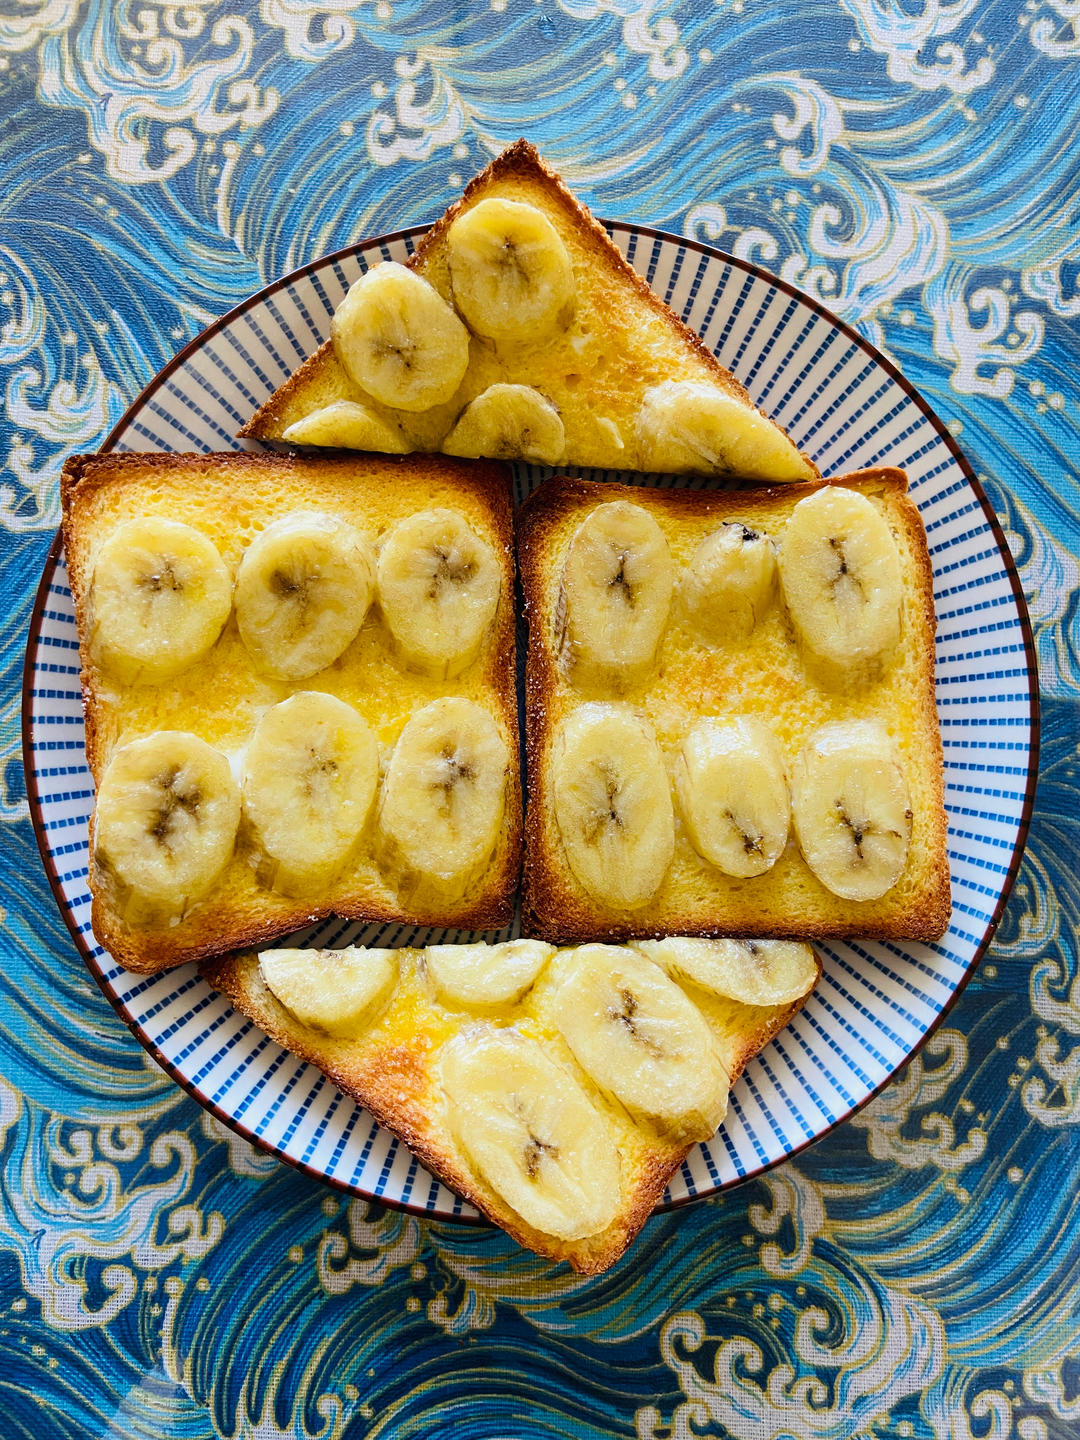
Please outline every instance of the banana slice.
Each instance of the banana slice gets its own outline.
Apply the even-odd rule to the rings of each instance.
[[[459,900],[490,859],[501,829],[510,756],[508,748],[492,716],[473,701],[460,697],[441,697],[412,716],[399,736],[386,774],[378,820],[383,860],[405,898],[418,906],[436,899]]]
[[[232,579],[215,545],[198,530],[175,520],[153,516],[128,520],[117,527],[102,544],[94,563],[90,585],[90,644],[96,659],[118,679],[127,683],[157,683],[173,677],[189,667],[214,645],[229,615],[232,602]]]
[[[783,852],[787,842],[790,810],[789,792],[783,755],[776,737],[764,722],[746,716],[726,722],[715,719],[700,720],[684,738],[674,772],[676,792],[691,843],[700,855],[728,875],[751,878],[766,873]]]
[[[480,202],[453,222],[447,236],[448,256],[455,304],[474,332],[494,340],[530,340],[545,337],[570,323],[577,293],[571,261],[557,230],[543,213],[529,204],[493,197]]]
[[[594,944],[561,953],[551,965],[553,1018],[579,1064],[596,1084],[635,1115],[649,1119],[661,1129],[686,1140],[705,1140],[715,1133],[727,1110],[728,1080],[703,1015],[678,986],[652,961],[624,947]]]
[[[240,794],[227,758],[191,733],[163,730],[120,747],[111,758],[98,787],[94,824],[95,859],[141,899],[178,916],[209,892],[225,868],[233,852],[240,815]]]
[[[799,640],[835,684],[875,678],[899,644],[902,585],[900,557],[888,524],[866,495],[834,485],[817,491],[796,504],[780,540],[779,569],[784,598]]]
[[[456,314],[429,283],[396,262],[381,262],[358,278],[336,309],[330,326],[334,352],[351,380],[381,403],[397,409],[412,412],[424,411],[451,399],[465,375],[469,357],[469,333]]]
[[[282,440],[297,444],[345,448],[386,453],[408,453],[411,447],[398,426],[392,425],[360,402],[338,400],[297,420],[282,432]]]
[[[897,746],[879,721],[836,722],[821,728],[807,742],[792,769],[792,805],[795,830],[806,862],[821,882],[835,894],[855,902],[879,899],[897,882],[904,869],[908,853],[912,815],[909,791]]]
[[[745,478],[779,482],[816,479],[816,471],[781,429],[749,404],[716,385],[700,381],[666,381],[645,391],[638,417],[637,434],[643,470],[668,473],[735,474]]]
[[[647,903],[659,889],[674,854],[674,822],[669,784],[654,730],[626,706],[593,702],[576,708],[559,726],[552,747],[549,771],[554,815],[569,866],[580,883],[595,900],[616,909],[636,909]]]
[[[469,404],[440,447],[445,454],[470,458],[523,459],[530,462],[554,465],[564,457],[565,433],[562,420],[554,406],[536,390],[527,385],[498,383],[490,386]]]
[[[456,511],[442,508],[421,511],[397,523],[380,549],[377,573],[379,599],[385,620],[406,661],[426,673],[449,679],[461,673],[477,656],[494,620],[502,587],[502,570],[494,549]]]
[[[807,994],[817,980],[818,968],[812,947],[802,942],[749,939],[705,939],[671,937],[661,940],[631,942],[632,946],[675,979],[685,979],[714,994],[754,1006],[773,1006],[790,1004]]]
[[[524,1222],[540,1232],[568,1241],[599,1233],[616,1218],[622,1198],[621,1166],[610,1124],[569,1071],[549,1058],[539,1044],[514,1029],[484,1025],[469,1026],[443,1045],[438,1061],[450,1127],[473,1169]]]
[[[641,507],[623,500],[598,505],[580,526],[571,540],[564,567],[556,624],[560,661],[577,684],[619,689],[643,680],[652,668],[671,605],[675,573],[668,545],[655,519]]]
[[[515,1002],[531,986],[555,950],[554,946],[531,938],[493,944],[436,945],[427,947],[424,952],[426,966],[441,1000],[445,1003],[470,1007],[485,1007]]]
[[[771,607],[775,593],[776,573],[775,547],[770,538],[741,523],[725,522],[698,546],[680,580],[680,597],[687,626],[696,637],[709,645],[746,641]]]
[[[331,665],[355,638],[367,613],[374,590],[374,561],[368,540],[334,516],[313,512],[296,512],[273,522],[246,548],[237,573],[236,609],[240,635],[258,669],[277,678],[295,680],[310,677]]]
[[[372,806],[379,774],[379,747],[367,724],[352,707],[331,695],[301,691],[267,711],[255,729],[244,761],[243,810],[269,860],[273,887],[285,894],[311,898],[323,893],[343,865],[365,825]]]
[[[353,947],[337,950],[273,949],[259,953],[259,969],[263,980],[275,997],[302,1024],[336,1038],[356,1038],[379,1018],[396,988],[399,971],[398,952],[392,949]]]

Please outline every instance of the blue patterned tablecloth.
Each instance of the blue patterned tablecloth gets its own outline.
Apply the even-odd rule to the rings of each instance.
[[[509,0],[447,5],[435,0],[260,0],[0,0],[0,297],[3,643],[0,929],[0,1436],[160,1440],[639,1436],[1060,1440],[1080,1434],[1080,607],[1078,603],[1080,407],[1080,4],[1075,0],[691,0]],[[797,1159],[725,1196],[651,1220],[626,1260],[592,1281],[522,1252],[500,1232],[425,1222],[333,1193],[247,1148],[159,1073],[93,986],[56,912],[27,818],[19,733],[22,652],[34,589],[58,516],[58,471],[66,454],[95,448],[140,388],[191,335],[270,278],[357,238],[434,218],[495,151],[524,132],[598,213],[684,232],[760,263],[812,293],[892,356],[958,435],[1003,520],[1031,608],[1041,668],[1044,761],[1027,856],[996,940],[976,977],[927,1047],[869,1108]]]

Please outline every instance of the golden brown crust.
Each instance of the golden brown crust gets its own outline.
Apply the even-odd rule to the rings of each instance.
[[[725,368],[699,336],[661,300],[622,255],[605,230],[528,141],[519,138],[470,181],[462,195],[427,232],[408,261],[406,267],[428,279],[427,269],[437,261],[453,221],[494,186],[510,181],[537,188],[543,204],[559,216],[589,259],[589,283],[609,294],[630,293],[666,326],[684,352],[694,357],[707,372],[699,378],[712,380],[741,402],[754,408],[774,425],[774,419],[754,405],[743,384]],[[280,439],[285,415],[306,390],[316,390],[337,364],[331,342],[327,340],[274,392],[239,432],[240,436],[262,440]],[[615,465],[628,463],[611,455],[601,460],[568,453],[568,463]],[[813,461],[803,456],[812,473],[818,473]]]
[[[932,573],[921,516],[908,496],[905,472],[888,467],[878,467],[821,482],[734,490],[659,489],[597,482],[571,477],[555,477],[533,493],[518,515],[518,560],[528,631],[525,734],[528,794],[522,898],[523,922],[538,936],[553,943],[612,941],[668,935],[781,935],[810,940],[847,936],[874,939],[938,940],[948,927],[951,910],[943,757],[934,691],[934,617]],[[718,897],[711,913],[700,904],[692,911],[656,901],[637,916],[605,916],[571,874],[553,832],[547,756],[557,720],[576,697],[549,643],[554,532],[595,503],[626,499],[700,533],[751,504],[786,512],[803,497],[830,483],[852,486],[886,497],[891,521],[906,535],[913,569],[905,578],[918,613],[915,714],[918,764],[928,792],[923,822],[929,862],[921,876],[917,894],[901,913],[884,902],[828,902],[826,914],[793,908],[785,914],[757,912],[752,881],[741,904]],[[634,700],[648,710],[648,695]],[[711,868],[699,861],[703,875]]]
[[[235,858],[220,885],[177,926],[132,926],[125,923],[109,885],[95,860],[91,820],[89,882],[92,895],[91,920],[95,936],[117,961],[135,972],[153,973],[176,964],[269,941],[332,914],[373,923],[403,923],[489,932],[511,921],[520,867],[522,797],[519,772],[513,595],[513,520],[508,471],[496,462],[465,463],[440,456],[362,456],[352,452],[326,452],[318,458],[230,452],[222,455],[122,454],[74,457],[65,464],[61,480],[64,543],[79,634],[87,759],[97,785],[123,722],[87,646],[91,548],[109,523],[108,507],[123,493],[133,505],[141,492],[166,488],[174,518],[183,518],[184,493],[204,506],[215,497],[227,512],[233,489],[277,491],[312,485],[325,498],[348,484],[365,485],[374,505],[401,506],[403,492],[416,493],[416,509],[424,508],[431,490],[459,494],[489,535],[504,568],[503,596],[485,654],[465,676],[501,721],[511,749],[503,832],[492,862],[479,887],[455,905],[404,907],[390,889],[368,885],[364,894],[332,893],[315,903],[292,900],[270,891],[233,891],[243,862]]]
[[[263,982],[255,954],[221,956],[203,963],[200,971],[209,984],[226,994],[236,1008],[256,1022],[275,1042],[322,1070],[340,1089],[366,1108],[376,1121],[400,1139],[425,1167],[523,1246],[539,1254],[568,1262],[579,1274],[598,1274],[612,1266],[626,1251],[693,1146],[667,1141],[655,1135],[623,1152],[623,1161],[633,1168],[621,1211],[603,1232],[572,1243],[559,1240],[529,1227],[496,1193],[478,1181],[461,1160],[443,1122],[433,1062],[439,1044],[431,1044],[420,1023],[405,1042],[397,1037],[357,1046],[331,1040],[303,1026],[283,1008]],[[739,1035],[737,1048],[729,1035],[730,1081],[733,1085],[747,1063],[799,1012],[805,997],[789,1005],[752,1013],[763,1016],[753,1029]]]

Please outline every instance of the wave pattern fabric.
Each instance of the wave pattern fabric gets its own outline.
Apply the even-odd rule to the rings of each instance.
[[[1080,335],[1080,16],[1073,0],[791,3],[636,0],[492,0],[488,9],[412,0],[260,0],[260,4],[20,0],[0,8],[0,430],[3,615],[0,709],[0,1406],[4,1435],[357,1440],[361,1437],[745,1437],[1065,1440],[1080,1431],[1080,482],[1080,402],[1074,360]],[[361,237],[432,219],[493,152],[526,132],[598,214],[682,232],[765,266],[817,297],[891,356],[949,424],[996,504],[1027,593],[1041,666],[1042,776],[1024,866],[990,953],[939,1032],[871,1106],[812,1149],[732,1193],[651,1220],[628,1258],[602,1280],[586,1281],[521,1251],[501,1233],[430,1222],[339,1196],[259,1155],[199,1109],[157,1069],[115,1016],[75,954],[45,881],[28,818],[18,743],[22,652],[35,588],[58,518],[58,472],[66,455],[98,446],[133,397],[184,341],[270,278]]]

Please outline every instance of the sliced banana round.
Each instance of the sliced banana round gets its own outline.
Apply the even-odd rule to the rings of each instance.
[[[525,1223],[541,1233],[571,1242],[601,1232],[614,1220],[622,1200],[621,1167],[610,1121],[601,1113],[572,1074],[547,1056],[538,1042],[511,1029],[475,1024],[456,1034],[439,1052],[438,1065],[450,1129],[477,1174]]]
[[[508,746],[492,716],[477,703],[461,697],[444,697],[431,703],[410,717],[395,745],[384,782],[378,820],[382,857],[403,895],[419,905],[434,899],[458,900],[488,863],[497,843],[503,819],[510,755]]]
[[[681,576],[679,589],[683,615],[692,635],[711,646],[747,640],[773,604],[776,585],[776,548],[769,537],[740,522],[725,522],[698,546]]]
[[[323,893],[344,864],[367,822],[379,778],[379,750],[374,735],[354,708],[331,695],[301,691],[264,713],[253,734],[244,761],[243,812],[270,864],[266,868],[271,885],[282,893],[313,898]]]
[[[635,1115],[649,1119],[662,1130],[687,1140],[705,1140],[715,1133],[727,1109],[728,1079],[703,1015],[680,988],[652,961],[626,947],[594,944],[563,952],[551,963],[551,1015],[579,1064],[596,1084]]]
[[[396,262],[380,262],[355,281],[335,311],[330,328],[334,353],[352,381],[382,404],[412,413],[427,410],[452,398],[465,375],[469,357],[469,333],[453,310],[428,282]]]
[[[378,1020],[396,988],[399,972],[398,951],[391,949],[352,947],[339,950],[273,949],[259,953],[259,969],[262,979],[275,997],[301,1024],[336,1038],[354,1039]]]
[[[411,447],[399,427],[388,422],[362,403],[339,399],[295,421],[282,432],[282,439],[293,444],[345,448],[386,453],[408,453]]]
[[[901,566],[897,546],[886,520],[866,496],[838,485],[824,487],[796,504],[780,539],[779,570],[784,599],[800,642],[836,684],[872,678],[891,657],[900,639],[902,583]]]
[[[94,658],[123,683],[160,683],[187,669],[215,644],[228,618],[232,603],[232,578],[216,547],[205,535],[187,524],[155,515],[123,521],[102,543],[93,565],[89,594],[89,639]]]
[[[182,915],[189,906],[205,896],[218,880],[232,855],[240,817],[240,794],[227,757],[188,731],[162,731],[125,744],[112,755],[98,786],[94,823],[95,859],[139,898],[174,915]]]
[[[551,221],[531,204],[491,197],[478,203],[454,221],[446,237],[454,302],[474,332],[495,340],[531,340],[544,337],[570,323],[577,294],[573,269],[567,249]]]
[[[419,670],[445,679],[461,673],[477,657],[494,621],[502,588],[502,568],[492,545],[477,533],[459,513],[444,507],[415,513],[395,525],[380,548],[377,571],[378,593],[383,616],[405,660]]]
[[[553,465],[563,459],[565,448],[565,432],[559,412],[540,392],[527,385],[497,383],[490,386],[467,405],[461,416],[441,445],[444,454],[469,458],[523,459],[529,462]]]
[[[822,727],[809,739],[792,767],[792,809],[796,834],[808,866],[827,888],[842,898],[861,902],[880,898],[897,882],[904,870],[909,847],[912,815],[910,795],[899,750],[882,723],[874,721],[838,722]]]
[[[715,384],[705,381],[666,381],[645,391],[636,427],[642,470],[668,473],[733,474],[749,479],[778,482],[811,480],[817,476],[814,468],[782,430],[748,403]]]
[[[447,1004],[478,1008],[507,1004],[518,1000],[533,984],[555,950],[554,946],[530,938],[493,944],[430,945],[424,952],[425,963],[440,999]]]
[[[669,785],[660,749],[653,728],[628,707],[609,703],[590,703],[576,708],[558,727],[552,745],[549,773],[554,816],[568,864],[581,885],[601,904],[616,909],[638,909],[656,895],[674,854],[674,819]]]
[[[700,855],[728,875],[747,878],[767,873],[784,851],[787,841],[790,812],[789,791],[783,755],[776,737],[765,723],[752,717],[738,717],[732,720],[702,719],[683,739],[674,772],[676,792],[690,841]]]
[[[258,535],[246,549],[238,569],[235,604],[240,635],[257,668],[270,676],[292,680],[305,679],[323,670],[339,658],[355,638],[368,611],[374,591],[375,565],[370,543],[349,525],[333,516],[316,512],[298,512],[279,518]]]
[[[811,945],[802,942],[755,939],[703,939],[683,937],[670,937],[660,940],[631,942],[633,947],[676,979],[685,979],[711,993],[753,1006],[773,1006],[793,1003],[811,990],[818,977],[818,965]]]
[[[564,567],[556,621],[556,641],[563,666],[576,684],[620,689],[644,679],[651,670],[670,610],[675,572],[667,542],[656,520],[642,507],[624,500],[598,505],[581,524],[570,542]]]

